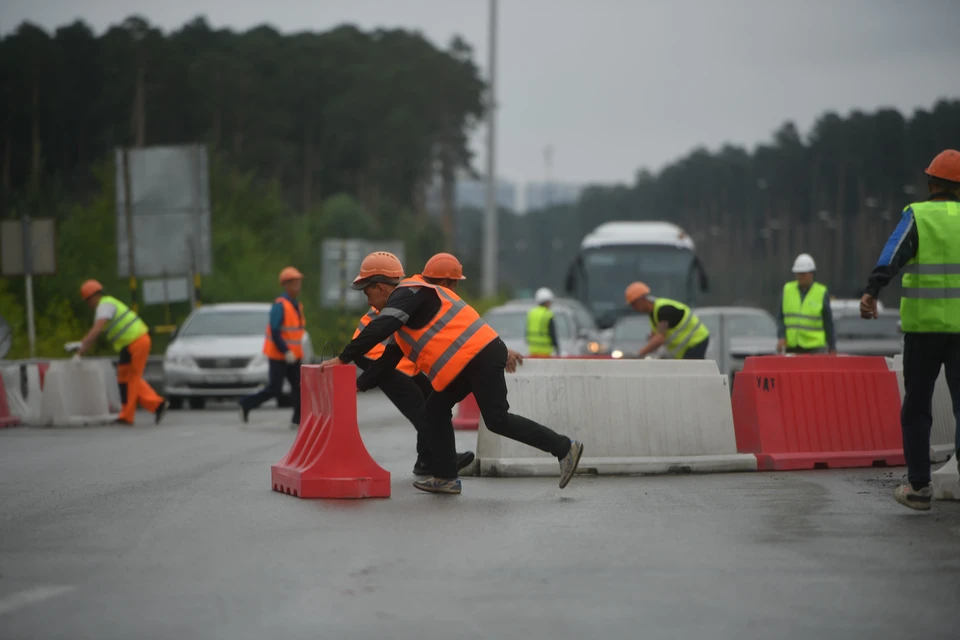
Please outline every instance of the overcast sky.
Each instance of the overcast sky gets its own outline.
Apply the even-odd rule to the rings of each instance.
[[[753,147],[786,120],[793,120],[805,134],[819,113],[891,106],[906,112],[931,105],[940,97],[960,97],[959,0],[499,0],[498,89],[499,96],[497,174],[516,180],[541,180],[545,174],[544,147],[554,146],[553,178],[574,181],[630,181],[641,166],[655,170],[701,144],[714,149],[726,141]],[[0,31],[7,34],[26,19],[50,30],[81,17],[98,33],[134,13],[168,32],[201,13],[215,26],[241,30],[266,22],[282,31],[325,30],[347,21],[369,29],[377,26],[415,28],[443,47],[457,33],[474,46],[478,65],[487,73],[488,0],[0,0]],[[481,129],[474,137],[478,168],[483,169],[485,138]]]

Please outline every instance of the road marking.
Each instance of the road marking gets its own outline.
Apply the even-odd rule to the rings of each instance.
[[[68,592],[75,588],[72,586],[42,586],[14,593],[0,599],[0,616],[10,613],[16,610]]]

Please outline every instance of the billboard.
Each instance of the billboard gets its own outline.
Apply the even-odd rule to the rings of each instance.
[[[357,275],[363,258],[374,251],[385,251],[395,254],[403,263],[404,259],[404,243],[399,240],[332,239],[323,240],[321,251],[321,289],[320,296],[321,304],[324,308],[335,309],[340,308],[341,304],[347,309],[354,310],[365,309],[369,306],[363,293],[350,288],[350,284]]]

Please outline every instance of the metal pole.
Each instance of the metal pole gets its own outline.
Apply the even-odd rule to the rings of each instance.
[[[338,345],[346,345],[346,313],[347,277],[348,279],[346,256],[347,252],[345,239],[340,239],[340,246],[339,271],[340,291],[338,329]]]
[[[128,250],[128,270],[131,295],[131,307],[134,312],[138,312],[138,308],[136,295],[137,283],[135,274],[134,257],[134,239],[132,205],[132,192],[128,150],[125,146],[122,151],[122,165],[124,188],[124,211],[126,223],[126,231]]]
[[[33,290],[32,275],[32,255],[31,224],[29,215],[24,214],[22,218],[23,256],[25,277],[27,325],[29,352],[29,357],[34,359],[35,355],[36,334],[35,331],[35,314]]]
[[[489,68],[488,75],[489,89],[487,121],[486,201],[484,235],[483,274],[483,296],[492,297],[497,294],[497,267],[498,251],[497,206],[495,194],[495,125],[497,104],[495,88],[496,68],[496,42],[497,0],[489,0]]]

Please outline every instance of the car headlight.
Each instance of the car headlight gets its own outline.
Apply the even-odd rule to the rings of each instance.
[[[166,356],[165,363],[174,366],[189,368],[196,368],[197,366],[193,358],[184,354],[175,354]]]
[[[592,341],[587,344],[588,349],[591,353],[595,354],[600,353],[604,349],[604,345],[596,341]]]
[[[612,351],[611,356],[612,358],[619,359],[623,357],[623,352],[617,349]]]
[[[251,359],[247,366],[248,369],[255,369],[262,368],[268,366],[269,361],[266,355],[261,353],[257,355]]]

